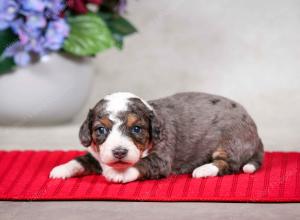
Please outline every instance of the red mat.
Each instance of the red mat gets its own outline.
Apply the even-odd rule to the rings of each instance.
[[[138,181],[125,184],[108,183],[102,176],[98,175],[88,176],[64,180],[48,178],[50,170],[55,166],[66,162],[75,157],[84,153],[80,151],[12,151],[8,152],[4,151],[0,151],[0,200],[116,200],[161,201],[216,201],[249,202],[300,202],[300,153],[283,153],[277,152],[265,154],[265,162],[263,168],[254,174],[246,174],[230,175],[222,177],[214,177],[203,179],[192,179],[190,175],[171,176],[165,179],[157,180]]]

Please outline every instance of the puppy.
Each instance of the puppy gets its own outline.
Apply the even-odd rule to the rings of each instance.
[[[101,174],[109,181],[124,183],[142,179],[157,179],[165,177],[171,174],[178,174],[191,173],[194,178],[208,177],[236,173],[242,171],[246,173],[253,173],[261,166],[263,158],[263,144],[258,135],[255,123],[241,105],[224,97],[202,93],[194,93],[181,93],[165,98],[147,102],[130,93],[115,93],[107,96],[98,102],[94,108],[90,110],[80,129],[79,136],[82,144],[87,148],[89,153],[54,168],[50,174],[50,178],[67,178],[80,175]]]

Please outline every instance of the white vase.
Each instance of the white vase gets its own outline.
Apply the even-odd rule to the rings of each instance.
[[[70,121],[79,111],[86,101],[89,94],[93,77],[93,68],[90,61],[86,59],[76,59],[57,54],[51,54],[37,63],[24,68],[19,68],[11,73],[0,76],[0,125],[22,126],[25,125],[46,125],[64,123]]]

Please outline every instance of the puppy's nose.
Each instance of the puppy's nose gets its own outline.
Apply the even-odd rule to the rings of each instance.
[[[114,148],[116,149],[112,150],[113,154],[114,157],[118,159],[122,159],[123,158],[127,155],[128,151],[127,149],[121,147],[117,147],[119,148]]]

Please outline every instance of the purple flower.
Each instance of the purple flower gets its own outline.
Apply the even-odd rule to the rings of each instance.
[[[60,19],[56,21],[49,22],[47,30],[45,34],[45,47],[50,49],[53,50],[57,50],[61,48],[63,44],[64,40],[64,38],[68,36],[70,29],[65,20],[64,19]]]
[[[43,0],[17,0],[21,6],[23,10],[28,11],[43,12],[43,9],[44,11],[46,4],[45,6],[45,1]]]
[[[45,17],[44,18],[43,14],[31,14],[26,17],[26,24],[27,28],[31,30],[35,30],[39,28],[42,28],[46,27],[47,23],[47,21]]]
[[[29,53],[25,50],[24,45],[23,45],[19,42],[15,42],[15,43],[6,48],[2,56],[5,58],[9,57],[13,57],[16,64],[20,66],[24,66],[28,65],[28,64],[31,60]]]
[[[120,14],[124,14],[126,10],[127,0],[119,0],[119,4],[117,10]]]
[[[41,29],[34,29],[29,26],[27,26],[23,20],[22,18],[16,20],[11,23],[11,27],[13,31],[16,35],[18,35],[20,41],[24,46],[30,39],[39,37],[41,34]]]
[[[61,0],[49,0],[45,2],[46,6],[46,10],[45,13],[46,17],[49,17],[58,18],[60,14],[65,8],[66,7],[65,3]]]
[[[39,55],[42,56],[46,54],[49,52],[45,47],[44,43],[45,43],[44,37],[42,35],[41,37],[35,38],[30,38],[27,44],[25,45],[24,46],[25,50],[29,51],[34,52]]]
[[[52,51],[58,50],[63,46],[63,42],[70,32],[69,27],[65,19],[61,18],[60,15],[65,6],[65,1],[61,0],[0,0],[0,29],[9,28],[18,36],[19,40],[15,42],[10,46],[6,48],[2,56],[7,57],[12,57],[17,65],[23,66],[28,64],[31,60],[31,56],[34,55],[42,56]]]
[[[19,6],[15,1],[11,0],[0,0],[0,30],[3,30],[9,27],[10,22],[16,17]]]
[[[30,63],[31,59],[31,58],[28,52],[24,51],[19,51],[21,52],[16,53],[14,57],[14,62],[19,66],[26,66]]]

